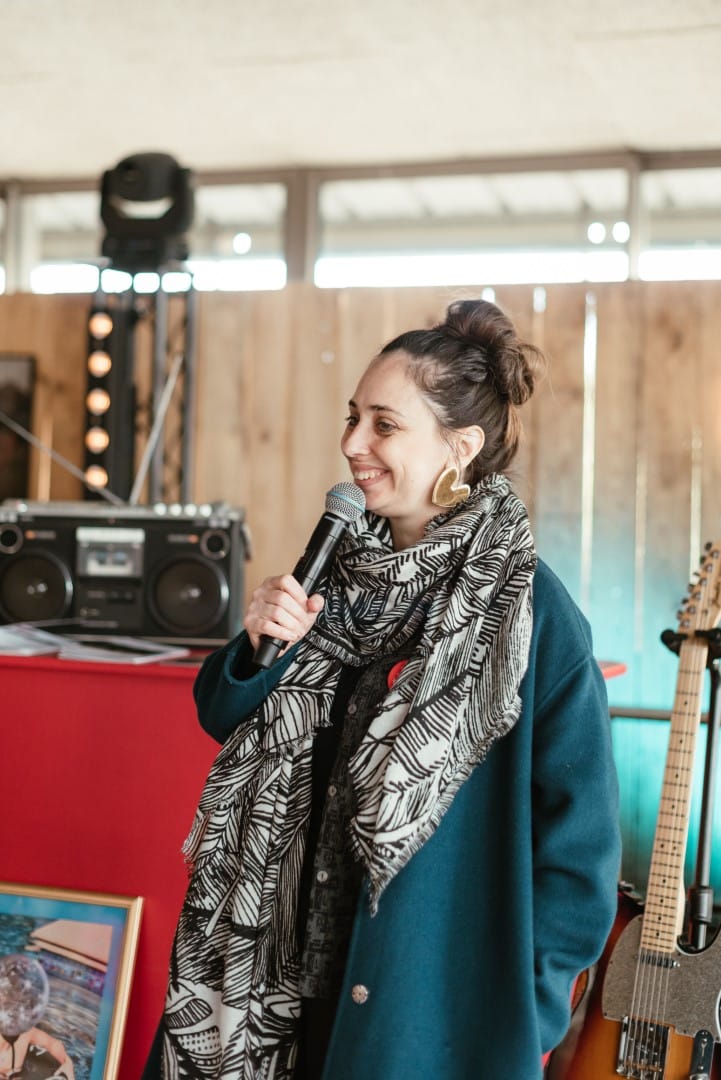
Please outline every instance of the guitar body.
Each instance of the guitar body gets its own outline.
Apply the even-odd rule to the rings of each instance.
[[[640,912],[640,905],[625,892],[619,891],[617,915],[603,953],[589,979],[585,997],[574,1003],[572,1022],[568,1033],[552,1054],[546,1073],[547,1080],[608,1080],[619,1075],[615,1072],[620,1034],[620,1024],[605,1018],[602,1009],[602,990],[611,955],[619,938],[626,927]]]
[[[660,971],[656,964],[651,965],[651,978],[647,980],[650,986],[658,988],[656,998],[664,1003],[664,1015],[648,1018],[657,1022],[670,1024],[679,1035],[693,1037],[700,1030],[709,1031],[715,1039],[721,1038],[719,1026],[719,998],[721,991],[721,937],[717,937],[707,948],[697,954],[677,950],[669,967]],[[603,990],[602,1003],[604,1015],[616,1021],[634,1011],[633,1000],[634,980],[639,952],[643,917],[639,915],[623,932],[611,957]]]
[[[643,1080],[689,1080],[694,1059],[694,1037],[699,1030],[706,1029],[714,1040],[720,1037],[717,1016],[721,991],[721,935],[703,952],[696,954],[678,952],[675,959],[679,966],[669,969],[670,980],[668,1015],[665,1019],[669,1029],[662,1062],[644,1071],[644,1062],[650,1059],[639,1050],[639,1060],[625,1072],[618,1072],[623,1017],[631,1013],[635,973],[643,918],[640,905],[626,894],[620,892],[618,914],[596,972],[580,1023],[574,1018],[569,1033],[553,1054],[547,1072],[547,1080],[609,1080],[623,1075]],[[718,1050],[713,1051],[707,1039],[702,1058],[709,1062],[709,1080],[721,1080]],[[650,1032],[659,1030],[656,1017],[648,1017]]]

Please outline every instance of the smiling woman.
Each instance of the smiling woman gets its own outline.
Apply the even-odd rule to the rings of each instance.
[[[478,425],[453,433],[453,438],[446,438],[431,409],[419,392],[409,370],[410,359],[406,353],[394,351],[370,368],[362,380],[350,405],[350,413],[341,446],[350,466],[354,481],[365,492],[367,509],[388,518],[396,551],[406,547],[421,538],[425,525],[439,511],[432,501],[432,487],[428,482],[456,462],[462,471],[476,455],[483,443],[483,431]]]
[[[221,744],[184,849],[192,873],[174,945],[165,1010],[143,1078],[187,1076],[199,1080],[359,1080],[376,1075],[391,1080],[541,1075],[541,1057],[561,1040],[569,1021],[569,989],[576,975],[599,956],[614,917],[620,852],[616,787],[603,678],[593,656],[589,627],[559,581],[536,555],[526,510],[503,474],[519,447],[519,407],[532,393],[538,351],[519,340],[511,321],[491,302],[466,300],[450,306],[443,323],[394,338],[371,362],[353,394],[341,446],[368,506],[342,538],[322,592],[307,596],[292,574],[269,577],[254,591],[241,634],[207,659],[194,685],[200,723]],[[269,669],[257,670],[253,655],[263,634],[287,644]]]

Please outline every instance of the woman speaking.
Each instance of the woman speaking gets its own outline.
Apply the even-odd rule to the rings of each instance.
[[[351,399],[341,446],[366,508],[346,530],[320,593],[308,596],[292,574],[268,578],[254,592],[239,636],[205,660],[194,689],[201,724],[222,746],[207,781],[185,850],[192,874],[174,942],[165,1010],[145,1073],[146,1080],[490,1080],[540,1077],[542,1056],[559,1042],[568,1026],[572,981],[599,956],[614,918],[620,855],[616,786],[604,682],[593,656],[588,625],[553,572],[537,558],[526,511],[505,475],[520,442],[518,407],[531,396],[538,355],[494,304],[463,300],[449,306],[444,323],[396,337],[371,361]],[[282,642],[281,654],[266,670],[252,660],[262,636]]]

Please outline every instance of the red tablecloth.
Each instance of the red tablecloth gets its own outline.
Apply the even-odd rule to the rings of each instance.
[[[218,747],[197,725],[191,687],[197,668],[81,663],[48,658],[1,658],[0,663],[0,699],[2,711],[2,747],[3,809],[0,819],[0,878],[7,881],[144,897],[144,907],[119,1080],[138,1080],[162,1008],[171,942],[186,884],[185,870],[180,848],[188,830],[207,771]]]

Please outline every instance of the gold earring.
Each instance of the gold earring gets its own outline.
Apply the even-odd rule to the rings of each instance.
[[[450,508],[466,500],[470,494],[470,487],[466,484],[458,484],[459,476],[457,468],[452,466],[443,470],[436,481],[432,494],[431,499],[434,504],[442,508]]]

